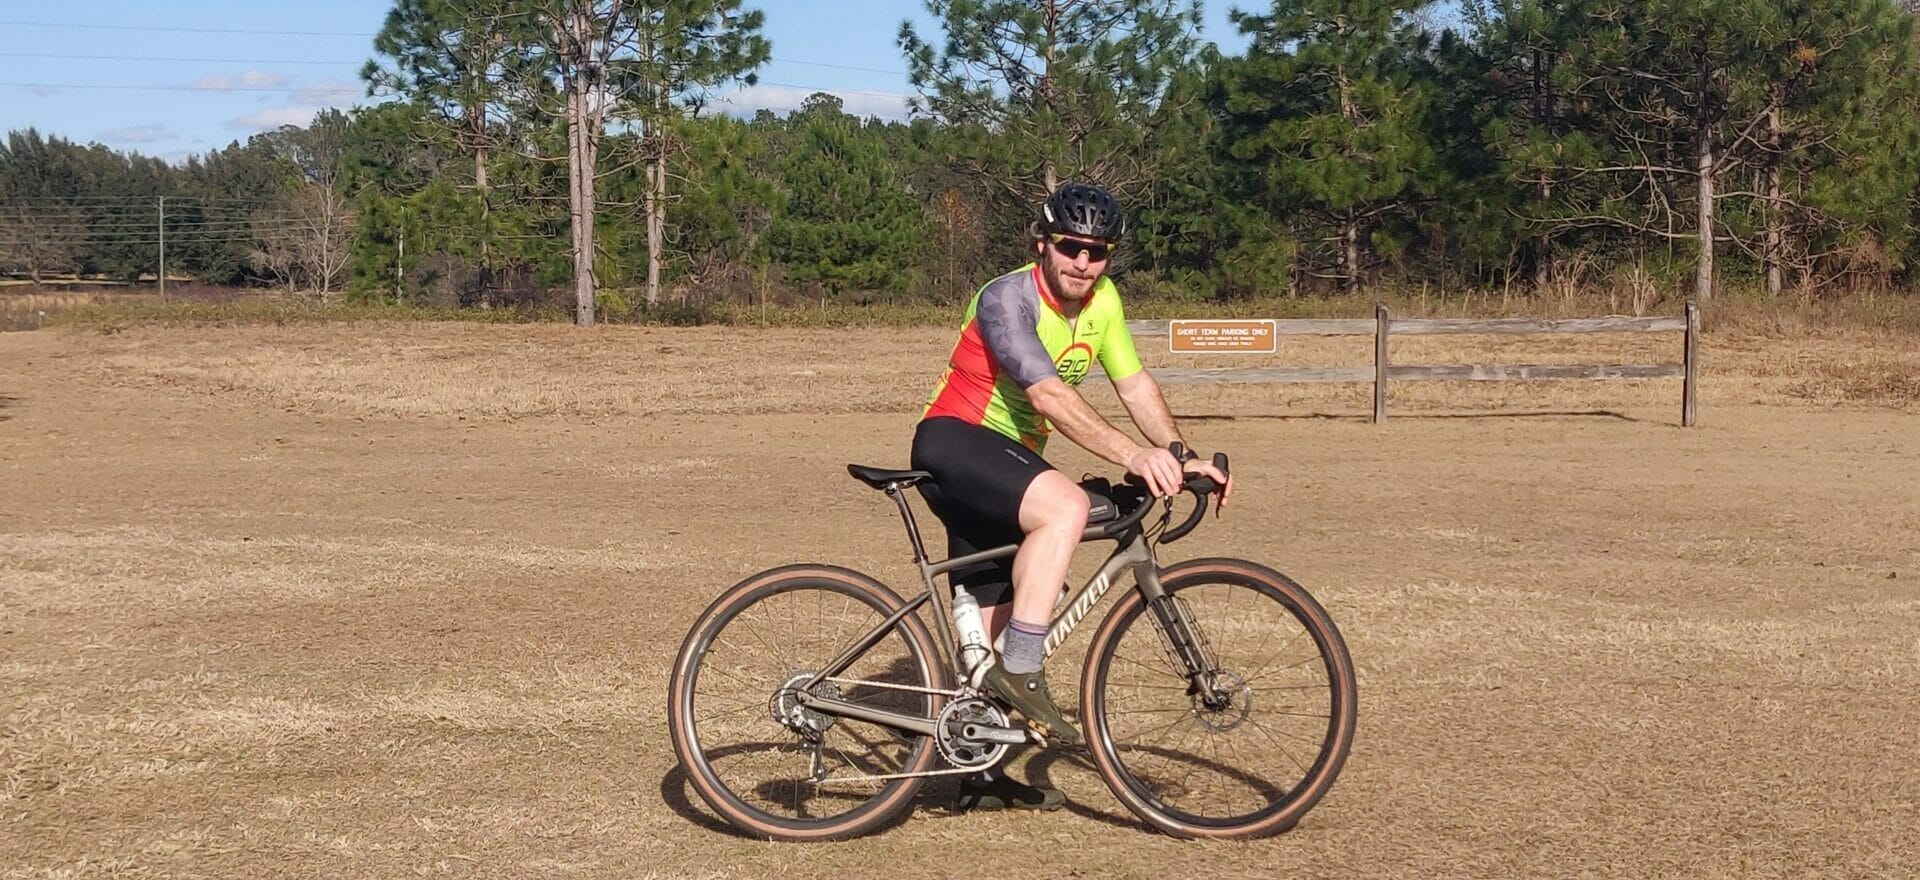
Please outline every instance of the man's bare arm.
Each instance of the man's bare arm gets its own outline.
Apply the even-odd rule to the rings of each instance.
[[[1150,441],[1164,448],[1176,441],[1186,442],[1178,430],[1160,387],[1145,369],[1114,382],[1116,390],[1133,421]],[[1181,464],[1186,471],[1206,474],[1221,484],[1221,501],[1223,505],[1232,492],[1231,476],[1221,472],[1208,461],[1197,460]]]
[[[1071,387],[1056,377],[1042,380],[1026,388],[1026,394],[1037,410],[1071,441],[1093,453],[1142,477],[1156,495],[1167,495],[1178,491],[1183,478],[1179,462],[1163,448],[1144,447],[1106,421]]]
[[[1113,382],[1115,388],[1131,419],[1152,444],[1164,448],[1176,441],[1184,441],[1176,426],[1172,415],[1159,386],[1146,369]]]

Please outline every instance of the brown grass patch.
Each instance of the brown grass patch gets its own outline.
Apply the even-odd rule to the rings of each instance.
[[[1810,375],[1790,387],[1792,393],[1817,401],[1852,403],[1901,407],[1920,406],[1920,355],[1909,352],[1868,352],[1841,360],[1818,360],[1807,366]]]
[[[935,877],[953,874],[958,852],[981,874],[1028,873],[1037,841],[1059,873],[1106,876],[1629,877],[1898,877],[1920,872],[1911,696],[1920,686],[1920,414],[1793,394],[1821,362],[1860,362],[1881,343],[1853,332],[1784,340],[1726,327],[1708,336],[1703,428],[1672,428],[1678,382],[1395,386],[1390,422],[1364,425],[1366,386],[1171,386],[1168,391],[1194,445],[1235,455],[1235,502],[1165,558],[1238,554],[1275,565],[1313,589],[1346,633],[1363,683],[1357,746],[1334,791],[1289,835],[1222,847],[1153,836],[1108,794],[1079,751],[1020,754],[1018,772],[1062,785],[1072,804],[1053,814],[944,816],[951,783],[929,785],[914,816],[871,838],[813,847],[756,843],[717,828],[675,768],[662,718],[668,665],[692,620],[725,586],[762,567],[808,559],[851,565],[905,589],[915,576],[888,502],[844,476],[846,461],[904,465],[910,430],[955,329],[756,330],[361,322],[6,334],[0,347],[0,679],[0,877],[207,876]],[[1396,345],[1396,362],[1662,361],[1677,355],[1677,339],[1580,337],[1523,340],[1434,338]],[[1365,363],[1365,340],[1291,340],[1277,363]],[[1090,624],[1056,657],[1055,687],[1071,695]],[[1048,454],[1070,473],[1113,470],[1062,443]],[[1086,385],[1095,406],[1118,417],[1110,388]]]

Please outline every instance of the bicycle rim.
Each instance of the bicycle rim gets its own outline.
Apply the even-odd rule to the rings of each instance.
[[[682,764],[701,798],[735,825],[755,835],[780,839],[828,839],[861,834],[883,823],[909,802],[922,779],[863,780],[859,777],[924,772],[937,756],[929,740],[866,722],[831,717],[799,707],[794,692],[809,677],[904,603],[893,591],[855,572],[824,566],[796,566],[749,578],[716,601],[689,635],[681,653],[670,690],[670,730]],[[814,686],[813,693],[923,718],[937,711],[940,698],[915,689],[939,687],[938,661],[919,617],[909,616],[841,673]]]
[[[1213,680],[1196,687],[1141,593],[1128,594],[1094,636],[1083,684],[1083,704],[1097,768],[1121,801],[1154,826],[1177,836],[1249,837],[1285,831],[1329,790],[1350,748],[1356,714],[1353,671],[1346,649],[1330,618],[1304,590],[1276,571],[1244,561],[1213,559],[1185,563],[1163,572],[1162,583],[1190,616],[1215,663]]]

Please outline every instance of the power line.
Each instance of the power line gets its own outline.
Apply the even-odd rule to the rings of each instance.
[[[139,197],[119,195],[103,196],[76,195],[34,199],[8,199],[0,203],[6,205],[31,205],[37,203],[43,203],[64,206],[73,201],[112,202],[122,205],[141,205],[150,206],[156,203],[150,199],[143,200]],[[174,194],[164,194],[169,201],[228,202],[256,203],[260,200],[240,197],[227,197]]]
[[[23,52],[0,52],[0,57],[10,57],[70,60],[154,61],[167,62],[334,65],[341,66],[360,66],[367,60],[327,60],[305,59],[181,57],[157,56],[99,55]],[[776,62],[834,69],[906,76],[906,71],[805,60],[772,55],[769,60]]]
[[[907,75],[906,71],[827,63],[777,57],[771,57],[770,60],[778,62],[863,72],[869,72],[903,76]]]
[[[242,222],[219,224],[179,223],[168,222],[167,229],[169,236],[177,232],[184,234],[238,233],[303,227],[325,221],[292,218],[263,220],[258,222]],[[116,225],[62,225],[24,224],[27,228],[39,232],[62,235],[86,235],[100,237],[119,237],[148,234],[155,230],[157,220],[150,216],[145,222]]]
[[[133,217],[150,215],[158,208],[155,201],[122,203],[30,204],[22,205],[0,201],[0,215],[21,216],[64,216],[78,212],[95,218]],[[229,205],[210,205],[194,204],[190,197],[166,196],[169,201],[179,198],[181,211],[193,214],[211,214],[252,213],[250,206],[268,207],[272,199],[243,200],[241,204]]]
[[[253,242],[261,239],[257,236],[247,236],[223,238],[179,237],[170,234],[165,240],[167,244],[208,244]],[[103,242],[93,242],[94,245],[116,246],[155,245],[161,241],[157,237],[144,239],[115,239]],[[45,242],[34,240],[0,240],[0,244],[11,245],[45,244]]]
[[[214,87],[187,85],[80,84],[74,83],[36,83],[7,81],[0,82],[0,86],[12,86],[43,89],[67,89],[144,90],[198,92],[213,94],[243,92],[349,94],[360,97],[359,87],[334,87],[317,86],[295,87],[250,87],[246,86]],[[384,93],[375,96],[386,97]]]
[[[371,33],[353,32],[224,29],[220,28],[203,28],[168,26],[121,25],[0,20],[0,25],[24,27],[63,28],[103,30],[133,30],[137,31],[226,34],[292,36],[331,36],[371,38],[376,35]]]
[[[860,94],[891,98],[908,98],[914,96],[900,93],[860,89],[819,87],[802,84],[779,82],[761,79],[756,84],[806,90],[815,92]],[[735,103],[730,100],[726,100],[727,103]]]
[[[212,63],[281,64],[299,64],[359,66],[365,61],[284,59],[232,58],[102,55],[90,55],[20,52],[0,52],[0,57],[76,60],[146,61]]]

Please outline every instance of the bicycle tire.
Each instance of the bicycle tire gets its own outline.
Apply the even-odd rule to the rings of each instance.
[[[1157,829],[1177,837],[1235,839],[1266,836],[1290,830],[1332,787],[1351,747],[1357,716],[1357,687],[1349,652],[1329,615],[1307,591],[1278,571],[1244,560],[1213,558],[1188,561],[1162,571],[1161,581],[1168,594],[1189,603],[1203,599],[1209,608],[1190,612],[1220,658],[1220,666],[1242,682],[1217,709],[1202,705],[1191,686],[1174,662],[1159,623],[1139,590],[1130,591],[1111,611],[1091,640],[1082,680],[1081,709],[1097,771],[1123,805]],[[1174,720],[1141,736],[1191,723],[1215,757],[1207,758],[1152,743],[1116,742],[1116,720],[1126,714],[1149,715],[1148,725]],[[1280,723],[1317,732],[1311,761],[1302,761],[1288,748],[1287,738],[1307,739],[1309,734],[1281,734],[1253,716],[1269,702],[1278,703]],[[1283,754],[1301,771],[1297,780],[1278,785],[1250,767],[1276,753]],[[1265,657],[1279,627],[1253,620],[1254,612],[1274,612],[1273,605],[1300,630]],[[1202,770],[1221,777],[1220,794],[1191,796],[1190,778]],[[1324,675],[1324,684],[1255,688],[1251,685],[1270,674],[1309,679]],[[1116,696],[1169,702],[1165,709],[1117,709]],[[1215,596],[1244,597],[1249,607],[1227,615]],[[1148,768],[1156,758],[1171,768],[1188,767],[1177,781]],[[1134,659],[1143,640],[1160,651],[1160,661]],[[1248,800],[1252,807],[1208,808],[1210,799]],[[1239,642],[1242,631],[1263,640],[1250,656]],[[1224,647],[1218,637],[1230,628],[1237,644]],[[1316,709],[1324,702],[1324,729],[1317,713],[1284,709]],[[1299,641],[1302,635],[1311,641],[1312,656]],[[1122,682],[1121,678],[1158,684]],[[1289,663],[1296,652],[1304,659]]]
[[[795,779],[773,779],[747,792],[718,765],[760,747],[771,752],[803,747],[803,734],[778,722],[764,707],[756,723],[752,704],[757,697],[763,707],[777,704],[784,683],[807,671],[814,671],[905,604],[899,595],[872,577],[838,566],[802,564],[773,569],[750,577],[727,590],[707,608],[686,636],[675,663],[669,687],[668,723],[675,752],[694,789],[709,806],[738,828],[760,838],[797,841],[830,840],[863,835],[891,820],[909,805],[925,778],[911,777],[872,784],[874,790],[826,816],[807,816],[801,805],[830,795],[817,784],[804,800],[800,794],[809,784],[807,759],[794,753]],[[834,622],[844,639],[819,639],[815,645],[787,653],[784,643],[807,638],[801,621],[792,621],[782,636],[756,638],[766,650],[738,651],[776,671],[772,676],[708,667],[716,650],[730,645],[724,638],[730,626],[757,607],[805,592],[840,597],[859,620]],[[947,689],[947,671],[920,616],[912,613],[848,669],[851,675],[888,646],[897,655],[886,666],[904,680],[889,683],[932,689]],[[939,757],[931,739],[849,719],[834,719],[822,736],[830,735],[835,727],[877,732],[882,746],[892,736],[903,753],[873,770],[889,773],[925,773]],[[946,699],[941,695],[873,688],[876,700],[899,694],[913,706],[889,707],[901,712],[936,714]],[[773,742],[748,742],[739,747],[723,745],[712,728],[722,716]],[[716,710],[711,706],[725,688],[702,689],[702,674],[711,672],[715,681],[738,689],[736,708]],[[793,816],[769,809],[773,795],[761,790],[771,783],[774,791],[792,791]],[[835,752],[850,764],[856,763],[843,751]]]

